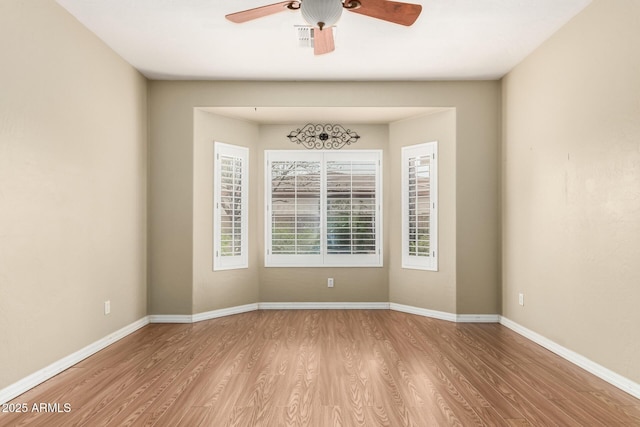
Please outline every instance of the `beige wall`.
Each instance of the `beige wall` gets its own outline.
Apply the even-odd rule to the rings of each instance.
[[[456,273],[457,258],[456,251],[456,116],[454,108],[445,111],[391,123],[390,129],[391,150],[388,160],[393,171],[390,178],[393,191],[389,191],[390,215],[388,219],[393,229],[390,237],[389,254],[389,286],[390,300],[395,303],[452,313],[456,313],[456,292],[457,288]],[[401,223],[402,213],[401,180],[401,147],[433,141],[438,141],[438,271],[427,271],[402,268]]]
[[[148,220],[149,230],[147,253],[148,259],[148,278],[149,314],[193,314],[193,200],[194,172],[193,166],[194,156],[194,105],[185,104],[175,90],[175,86],[163,91],[153,90],[160,82],[149,81],[148,111],[149,119],[149,182],[148,209],[150,213]]]
[[[224,117],[199,110],[194,110],[194,158],[193,258],[193,313],[200,313],[212,310],[258,302],[258,254],[260,245],[256,236],[260,234],[256,222],[260,211],[257,197],[260,180],[256,173],[261,156],[258,143],[258,125]],[[249,268],[245,269],[213,271],[213,205],[214,145],[215,141],[249,148],[250,186],[249,193]]]
[[[595,1],[503,79],[503,314],[508,318],[636,382],[640,382],[640,311],[637,306],[640,298],[640,123],[640,4],[637,0]],[[525,295],[524,306],[517,305],[520,291]]]
[[[3,0],[0,5],[0,332],[0,389],[145,316],[146,305],[146,80],[117,56],[58,5],[48,0]],[[111,300],[112,314],[103,315],[104,300]]]
[[[449,233],[455,240],[455,271],[445,291],[437,287],[435,296],[420,287],[420,279],[414,277],[410,285],[403,284],[404,275],[396,276],[396,302],[408,303],[413,294],[423,293],[416,306],[462,313],[494,314],[499,311],[499,183],[498,179],[500,95],[500,82],[365,83],[275,82],[193,82],[154,81],[149,83],[150,147],[150,235],[149,242],[150,314],[192,314],[204,310],[257,302],[251,292],[230,293],[228,300],[223,292],[203,293],[204,302],[198,293],[217,280],[218,273],[206,273],[207,279],[203,281],[198,276],[204,269],[194,265],[201,259],[208,263],[210,250],[194,240],[196,214],[193,210],[200,198],[208,197],[206,188],[193,183],[194,177],[203,182],[209,172],[196,166],[201,156],[193,146],[201,140],[200,129],[194,131],[194,108],[226,106],[276,107],[281,106],[360,107],[381,106],[398,107],[415,106],[456,108],[455,126],[456,150],[448,160],[455,163],[455,233]],[[259,274],[259,301],[389,301],[389,262],[384,268],[332,269],[337,288],[326,289],[327,269],[313,269],[305,272],[304,281],[299,279],[301,269],[261,268]],[[257,160],[258,172],[252,182],[260,182],[263,158],[260,150],[291,144],[280,135],[290,127],[259,125]],[[262,190],[258,185],[257,218],[257,266],[263,265],[261,251],[263,243]],[[390,147],[388,129],[372,126],[370,147]],[[391,170],[385,158],[385,212],[389,212]],[[385,225],[387,243],[392,222],[386,214]],[[244,273],[226,273],[225,280],[236,280]],[[460,241],[460,230],[464,230],[464,239]],[[390,255],[385,248],[387,263]]]
[[[390,192],[388,181],[390,175],[386,157],[388,153],[389,134],[387,125],[376,125],[341,123],[345,128],[354,129],[361,137],[359,141],[346,149],[362,149],[383,150],[383,216],[384,220],[383,227],[384,266],[368,268],[284,268],[264,267],[264,151],[266,149],[307,150],[285,138],[292,130],[304,126],[305,123],[287,125],[264,125],[260,127],[260,147],[257,173],[255,181],[259,182],[260,190],[259,204],[255,207],[260,211],[257,240],[260,248],[259,263],[261,267],[260,278],[260,302],[388,302],[388,264],[387,243],[389,226],[387,198]],[[335,288],[327,288],[327,280],[330,277],[334,278]]]

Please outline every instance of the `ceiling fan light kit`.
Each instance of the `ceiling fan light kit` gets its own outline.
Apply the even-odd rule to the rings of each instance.
[[[330,27],[336,24],[342,14],[343,6],[341,0],[306,0],[301,3],[300,9],[303,19],[309,24],[322,30],[326,27]]]
[[[386,0],[293,0],[263,6],[226,15],[227,19],[238,24],[286,10],[296,10],[300,9],[303,19],[316,29],[314,43],[314,53],[318,55],[328,53],[335,49],[332,28],[340,18],[343,8],[359,14],[402,25],[409,26],[413,24],[420,14],[422,9],[422,5]]]

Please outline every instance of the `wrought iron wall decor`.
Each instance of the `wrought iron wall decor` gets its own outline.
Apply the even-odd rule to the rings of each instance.
[[[291,141],[302,145],[308,149],[339,149],[351,144],[357,142],[360,137],[356,132],[350,129],[345,129],[342,125],[336,124],[312,124],[310,123],[301,128],[292,131],[287,136]]]

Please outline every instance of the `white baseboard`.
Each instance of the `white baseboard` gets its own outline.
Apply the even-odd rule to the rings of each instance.
[[[263,310],[289,310],[312,309],[359,309],[363,310],[370,309],[389,309],[389,303],[385,302],[266,302],[262,303],[258,303],[258,309]]]
[[[411,306],[401,304],[393,303],[389,304],[391,310],[433,318],[447,321],[456,322],[457,318],[455,314],[451,313],[433,310]]]
[[[500,315],[496,314],[461,314],[459,315],[451,313],[427,309],[395,303],[390,303],[390,309],[393,310],[422,316],[459,323],[500,323]]]
[[[258,302],[253,304],[249,304],[221,309],[214,310],[206,312],[196,314],[192,316],[192,321],[197,322],[216,318],[226,316],[259,310],[259,306]]]
[[[268,302],[264,303],[256,303],[237,306],[189,315],[149,315],[149,323],[192,323],[216,318],[225,316],[259,310],[300,309],[389,309],[389,303],[383,302],[281,302]]]
[[[5,403],[67,369],[108,346],[132,333],[148,324],[149,320],[148,315],[138,320],[65,357],[8,386],[0,391],[0,403]]]
[[[149,323],[193,323],[193,315],[149,315]]]
[[[584,369],[594,375],[637,398],[640,399],[640,384],[637,383],[602,366],[579,354],[562,346],[547,338],[533,331],[528,329],[505,317],[501,316],[500,323],[504,326],[525,337],[558,355],[570,362]]]
[[[456,315],[456,322],[459,323],[499,323],[501,316],[496,314],[462,314],[460,315]]]

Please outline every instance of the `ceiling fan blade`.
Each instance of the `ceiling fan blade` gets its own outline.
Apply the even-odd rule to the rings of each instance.
[[[333,27],[325,27],[324,29],[314,28],[314,54],[317,55],[325,54],[334,51],[335,49],[333,33]]]
[[[241,23],[273,14],[290,9],[294,10],[299,9],[300,5],[299,1],[290,1],[286,1],[277,3],[259,7],[242,11],[226,15],[225,17],[229,20],[235,23]]]
[[[345,0],[345,8],[352,12],[383,20],[402,25],[409,26],[413,24],[421,13],[422,7],[420,4],[415,4],[399,2],[387,0],[354,0],[356,1]],[[356,5],[360,3],[359,7]]]

